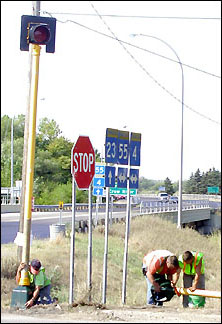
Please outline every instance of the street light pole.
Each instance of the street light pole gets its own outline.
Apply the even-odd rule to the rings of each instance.
[[[180,167],[179,186],[179,190],[178,209],[178,219],[177,228],[181,228],[182,220],[182,185],[183,165],[183,122],[184,102],[184,78],[183,67],[179,57],[175,50],[166,42],[163,40],[155,36],[144,34],[132,34],[130,35],[134,37],[137,36],[141,36],[153,38],[158,40],[162,42],[172,50],[176,56],[180,65],[182,74],[182,98],[181,102],[182,102],[181,122],[181,132],[180,151]]]

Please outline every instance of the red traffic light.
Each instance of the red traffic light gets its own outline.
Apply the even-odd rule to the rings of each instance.
[[[23,15],[21,18],[21,23],[20,46],[20,50],[25,51],[29,51],[29,45],[32,44],[44,45],[47,53],[55,53],[55,45],[56,23],[56,19],[49,17],[33,16]]]
[[[46,24],[32,24],[29,31],[29,42],[32,43],[37,44],[44,45],[49,41],[50,37],[50,30],[48,25]]]

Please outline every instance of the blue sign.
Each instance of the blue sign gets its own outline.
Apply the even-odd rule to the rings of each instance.
[[[138,189],[139,185],[139,169],[130,169],[129,182],[129,188],[131,188]]]
[[[118,134],[118,130],[116,129],[107,128],[106,130],[106,134],[105,151],[105,162],[108,163],[117,163],[117,150]]]
[[[94,177],[93,180],[93,186],[96,187],[102,188],[105,187],[105,178],[103,177]]]
[[[129,132],[127,131],[118,131],[118,156],[117,163],[119,164],[128,165],[129,153]]]
[[[96,196],[103,196],[104,194],[104,189],[102,188],[95,188],[94,186],[93,191],[93,195]]]
[[[127,188],[127,173],[128,169],[126,168],[118,168],[117,183],[117,187],[120,188]]]
[[[141,134],[139,133],[131,133],[130,146],[130,165],[135,166],[140,166],[140,157],[141,139]]]
[[[105,168],[105,187],[114,187],[115,185],[115,167],[107,166]]]
[[[95,175],[105,175],[105,165],[97,164],[95,164]]]

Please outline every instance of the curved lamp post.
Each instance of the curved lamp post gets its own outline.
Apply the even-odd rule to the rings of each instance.
[[[183,163],[183,118],[184,104],[183,106],[184,100],[184,80],[183,67],[179,57],[175,50],[166,42],[163,40],[155,36],[144,34],[131,34],[132,37],[141,36],[153,38],[158,40],[162,42],[166,45],[173,51],[177,58],[181,68],[182,76],[182,98],[181,103],[182,101],[181,122],[181,135],[180,154],[180,169],[179,186],[179,190],[178,209],[178,222],[177,227],[180,228],[181,228],[182,208],[182,183]]]

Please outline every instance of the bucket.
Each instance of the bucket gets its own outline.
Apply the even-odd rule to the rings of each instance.
[[[54,224],[50,225],[50,240],[55,240],[59,235],[61,236],[65,236],[65,224]]]
[[[193,307],[204,307],[205,303],[205,297],[201,296],[189,295],[189,299],[188,297],[189,303],[193,305]]]

